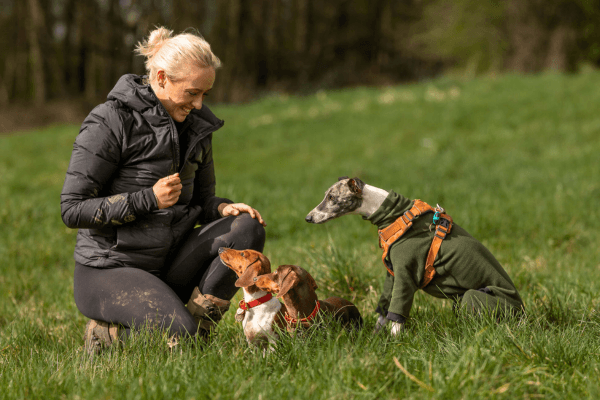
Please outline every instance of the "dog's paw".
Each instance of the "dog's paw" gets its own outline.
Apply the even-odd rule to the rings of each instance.
[[[375,333],[379,333],[385,326],[388,322],[389,321],[385,316],[381,315],[379,315],[378,319],[375,325],[374,332]]]
[[[404,323],[400,323],[393,321],[392,322],[390,331],[391,335],[396,336],[400,334],[404,331]]]

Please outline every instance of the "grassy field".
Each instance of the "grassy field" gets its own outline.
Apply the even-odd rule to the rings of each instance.
[[[142,333],[120,348],[92,361],[81,351],[85,318],[76,310],[72,293],[73,253],[76,231],[65,228],[60,217],[59,196],[78,126],[57,126],[0,138],[0,398],[172,399],[343,399],[600,398],[600,234],[597,229],[600,222],[600,72],[579,75],[508,76],[464,81],[444,79],[419,84],[376,89],[362,88],[322,93],[307,97],[270,97],[249,105],[212,108],[227,124],[214,138],[218,194],[255,206],[268,222],[265,253],[274,264],[298,264],[309,270],[317,280],[320,296],[341,295],[355,302],[366,319],[366,329],[349,335],[336,326],[299,337],[282,339],[277,350],[265,357],[247,347],[241,327],[229,312],[209,346],[202,348],[183,343],[173,354],[165,350],[165,337]],[[358,176],[367,183],[445,207],[454,220],[489,247],[511,275],[527,307],[528,315],[521,320],[501,323],[454,316],[450,302],[417,294],[405,335],[397,338],[371,335],[375,320],[374,310],[385,274],[380,258],[375,227],[357,217],[347,217],[319,226],[304,223],[304,217],[322,198],[324,192],[340,175]]]

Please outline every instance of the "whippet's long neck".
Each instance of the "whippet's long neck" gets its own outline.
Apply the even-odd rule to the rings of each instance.
[[[363,200],[361,206],[352,213],[357,214],[368,217],[374,213],[381,205],[388,196],[389,192],[385,190],[372,186],[365,184],[362,190],[362,198]]]

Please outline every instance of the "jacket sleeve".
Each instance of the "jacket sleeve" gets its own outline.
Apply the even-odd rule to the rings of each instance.
[[[194,184],[194,191],[192,203],[202,206],[202,212],[199,221],[202,224],[208,223],[221,218],[217,207],[222,203],[234,203],[230,199],[218,197],[215,194],[216,179],[214,169],[214,163],[212,153],[211,136],[209,139],[204,153],[203,158],[195,175]]]
[[[102,197],[106,186],[111,180],[115,172],[119,167],[123,137],[122,132],[122,125],[119,115],[115,109],[105,103],[95,108],[84,121],[80,132],[75,141],[61,196],[61,215],[64,223],[70,228],[89,228],[98,229],[107,226],[115,226],[134,221],[137,215],[145,214],[157,208],[152,188],[148,188],[138,192],[117,194],[106,197]]]

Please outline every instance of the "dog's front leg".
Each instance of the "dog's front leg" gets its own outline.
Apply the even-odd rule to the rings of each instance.
[[[396,336],[403,332],[405,328],[404,327],[405,323],[401,323],[394,321],[392,321],[390,333],[394,336]]]
[[[385,326],[388,322],[389,321],[385,316],[381,315],[379,315],[378,319],[375,326],[374,333],[379,333]]]

